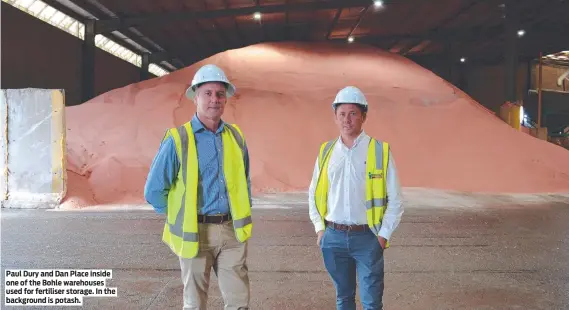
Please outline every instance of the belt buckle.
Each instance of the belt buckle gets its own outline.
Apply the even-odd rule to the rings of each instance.
[[[352,231],[352,225],[347,225],[347,231],[350,232]]]

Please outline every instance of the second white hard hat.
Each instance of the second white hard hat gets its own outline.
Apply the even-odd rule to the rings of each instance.
[[[190,86],[186,91],[186,95],[189,99],[193,100],[195,96],[197,87],[201,84],[208,82],[220,82],[226,84],[227,93],[227,97],[233,96],[236,90],[235,86],[231,83],[229,81],[223,70],[217,66],[212,64],[208,64],[201,67],[195,74]]]
[[[332,106],[335,109],[339,104],[346,103],[356,104],[362,106],[366,112],[368,108],[367,101],[362,91],[356,87],[352,86],[347,86],[339,91],[336,96]]]

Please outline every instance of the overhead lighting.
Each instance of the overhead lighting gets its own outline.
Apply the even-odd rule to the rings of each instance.
[[[353,36],[349,36],[351,37],[347,37],[349,38],[347,39],[349,43],[352,43],[354,41],[354,37]]]
[[[461,59],[460,57],[460,62],[464,63],[466,60],[465,56],[464,58],[463,56]]]
[[[517,32],[518,37],[521,37],[525,35],[525,30],[521,29]]]
[[[377,0],[374,1],[374,6],[377,8],[379,8],[383,6],[383,1]]]
[[[260,20],[261,18],[261,13],[259,12],[255,12],[253,16],[255,20]]]

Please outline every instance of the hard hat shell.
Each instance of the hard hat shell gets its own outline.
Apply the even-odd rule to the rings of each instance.
[[[226,84],[227,93],[227,97],[233,96],[236,90],[235,86],[230,82],[222,69],[213,64],[208,64],[201,67],[195,74],[190,86],[186,91],[186,95],[189,99],[193,100],[195,96],[197,88],[202,84],[208,82],[220,82]]]
[[[347,86],[338,92],[332,105],[333,109],[336,109],[337,106],[341,104],[346,103],[356,104],[362,106],[367,113],[368,104],[366,99],[362,91],[356,87],[352,86]]]

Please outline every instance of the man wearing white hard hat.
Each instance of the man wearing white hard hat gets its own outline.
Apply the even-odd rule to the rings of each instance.
[[[196,103],[196,113],[190,121],[179,127],[167,130],[151,166],[145,187],[145,198],[159,214],[167,214],[162,239],[179,258],[184,289],[183,294],[184,309],[206,309],[211,268],[216,273],[226,309],[248,309],[250,296],[247,260],[247,242],[252,232],[250,179],[249,174],[249,156],[243,133],[235,124],[228,124],[221,119],[228,98],[235,94],[235,88],[220,68],[214,65],[205,65],[197,71],[185,95]]]
[[[367,116],[368,104],[364,95],[357,87],[349,86],[339,91],[332,105],[335,121],[340,131],[340,136],[321,145],[314,169],[312,181],[309,190],[309,215],[317,234],[317,243],[321,248],[324,264],[335,286],[337,310],[356,309],[356,279],[359,284],[360,299],[364,310],[383,310],[384,270],[383,251],[389,247],[389,240],[400,221],[403,212],[400,186],[394,160],[388,143],[368,136],[362,128]]]

